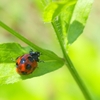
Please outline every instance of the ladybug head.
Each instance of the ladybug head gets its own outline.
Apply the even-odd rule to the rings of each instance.
[[[39,58],[38,57],[40,56],[40,52],[32,52],[31,50],[29,54],[33,57],[31,58],[33,58],[38,62],[39,62]]]

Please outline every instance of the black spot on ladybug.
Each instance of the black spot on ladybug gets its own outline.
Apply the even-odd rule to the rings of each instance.
[[[29,64],[27,64],[26,67],[27,70],[29,70],[33,67]]]
[[[26,60],[23,58],[22,58],[20,62],[22,64],[24,64]]]
[[[31,57],[28,57],[29,61],[33,62],[35,59]]]

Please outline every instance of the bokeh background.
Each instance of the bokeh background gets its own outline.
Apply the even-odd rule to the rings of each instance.
[[[58,55],[62,57],[62,54],[56,36],[52,27],[49,23],[44,23],[42,17],[43,11],[42,13],[43,7],[41,1],[42,0],[0,0],[0,20],[18,32],[23,35],[31,41],[43,48],[51,50],[57,54]],[[46,74],[42,76],[29,79],[12,84],[4,85],[0,86],[0,100],[85,100],[85,99],[78,86],[74,80],[67,67],[63,65],[63,67],[53,72]],[[72,60],[74,64],[76,69],[89,90],[94,99],[95,100],[100,100],[100,5],[99,0],[95,0],[88,20],[86,26],[82,35],[70,46],[69,51],[69,55]],[[2,28],[0,26],[0,43],[11,42],[17,42],[21,44],[23,46],[27,46],[27,45],[12,35]]]

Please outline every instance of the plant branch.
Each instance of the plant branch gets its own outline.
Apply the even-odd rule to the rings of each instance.
[[[66,65],[71,73],[73,77],[77,83],[83,94],[86,99],[87,100],[92,100],[91,96],[88,90],[80,77],[75,68],[67,53],[66,54],[66,49],[65,49],[61,39],[61,38],[60,34],[62,34],[58,32],[61,32],[57,29],[59,28],[56,28],[56,26],[55,22],[52,22],[53,27],[55,31],[59,42],[63,53],[63,55],[65,59]]]
[[[39,51],[44,54],[57,60],[62,61],[62,59],[52,53],[48,52],[48,50],[43,49],[39,47],[24,37],[20,34],[9,27],[2,22],[0,20],[0,26],[7,30],[9,32],[11,32],[9,33],[15,36],[27,44],[31,47]]]

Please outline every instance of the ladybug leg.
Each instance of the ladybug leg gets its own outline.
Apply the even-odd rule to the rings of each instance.
[[[44,63],[44,61],[42,60],[40,60],[38,61]]]
[[[33,49],[30,49],[29,53],[30,55],[33,51]]]
[[[19,57],[19,56],[16,58],[16,61]]]
[[[18,63],[16,61],[16,69],[18,67]]]

